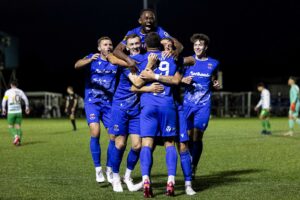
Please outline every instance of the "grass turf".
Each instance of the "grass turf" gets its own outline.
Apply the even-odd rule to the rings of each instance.
[[[204,138],[204,150],[197,173],[197,179],[192,183],[198,194],[190,198],[184,194],[184,183],[180,163],[178,162],[176,185],[176,199],[296,199],[300,199],[300,130],[297,126],[295,137],[283,137],[282,133],[287,130],[287,119],[277,118],[271,120],[273,135],[269,136],[260,135],[260,123],[258,119],[212,119]],[[22,200],[59,199],[142,199],[142,192],[128,192],[124,185],[125,193],[114,193],[109,183],[99,184],[95,183],[95,174],[89,149],[89,139],[88,128],[84,120],[77,120],[79,130],[75,132],[71,131],[71,125],[68,120],[54,120],[24,119],[23,124],[23,133],[24,137],[22,146],[16,147],[12,145],[12,139],[8,133],[6,121],[2,119],[0,125],[0,199]],[[154,163],[152,171],[153,187],[155,197],[161,199],[168,199],[171,197],[165,197],[164,192],[167,177],[166,173],[164,148],[158,147],[154,153]],[[101,137],[102,159],[102,165],[105,165],[108,140],[107,134],[103,133]],[[136,181],[141,181],[139,165],[137,165],[133,175]],[[124,172],[126,158],[122,160],[121,172]]]

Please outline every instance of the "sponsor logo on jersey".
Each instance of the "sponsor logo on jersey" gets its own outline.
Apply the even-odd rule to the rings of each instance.
[[[113,128],[114,131],[118,132],[119,130],[119,126],[115,124]]]
[[[92,113],[92,114],[89,115],[90,120],[93,120],[97,117],[94,116],[96,115]]]
[[[209,73],[205,73],[195,72],[191,71],[190,74],[191,76],[195,76],[206,77],[210,77],[210,74]]]
[[[208,63],[208,69],[212,69],[212,65],[213,67],[212,63]]]

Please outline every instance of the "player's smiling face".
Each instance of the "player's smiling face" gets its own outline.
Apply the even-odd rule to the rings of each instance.
[[[103,40],[100,42],[100,46],[99,44],[98,49],[101,53],[102,54],[105,56],[109,54],[110,53],[112,53],[113,48],[112,41],[110,40]]]
[[[148,33],[154,30],[155,29],[155,25],[156,21],[155,20],[155,16],[153,12],[149,11],[145,11],[141,16],[139,20],[139,22],[141,25],[144,33]]]
[[[205,55],[206,49],[207,51],[207,46],[205,45],[205,41],[201,40],[197,40],[194,44],[193,49],[194,47],[194,51],[197,57],[201,57],[201,56]]]
[[[127,41],[127,50],[131,51],[130,52],[130,55],[136,55],[140,53],[141,43],[140,37],[136,37],[134,38],[129,38]]]

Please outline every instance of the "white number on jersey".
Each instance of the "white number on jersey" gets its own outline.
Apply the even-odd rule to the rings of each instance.
[[[163,75],[168,76],[169,75],[170,67],[169,69],[170,64],[166,61],[161,61],[159,65],[159,68],[158,68],[162,73],[159,75]]]

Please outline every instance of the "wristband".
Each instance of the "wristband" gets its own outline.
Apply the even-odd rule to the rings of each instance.
[[[159,74],[155,74],[154,78],[156,79],[154,80],[159,80],[160,75]]]

